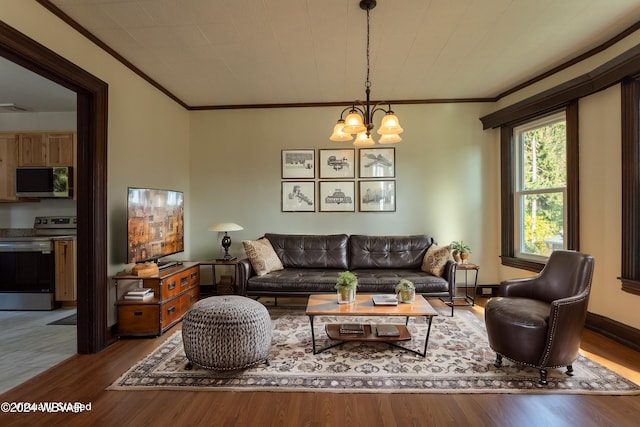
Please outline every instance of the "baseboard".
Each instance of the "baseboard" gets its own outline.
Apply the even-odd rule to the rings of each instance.
[[[640,351],[640,330],[634,328],[603,316],[588,312],[587,315],[585,327],[601,334],[637,351]]]

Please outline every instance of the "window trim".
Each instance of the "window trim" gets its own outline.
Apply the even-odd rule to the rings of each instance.
[[[564,110],[566,118],[567,144],[566,229],[566,248],[572,250],[579,250],[579,171],[578,122],[578,101],[574,100],[551,112],[543,112],[528,119],[501,126],[501,229],[502,233],[501,242],[501,263],[506,266],[538,272],[544,267],[545,262],[521,257],[516,255],[515,246],[516,239],[515,232],[515,187],[514,183],[515,177],[514,169],[516,157],[516,150],[514,132],[515,128],[557,113]]]
[[[514,257],[545,263],[548,257],[543,255],[522,252],[524,229],[522,226],[523,205],[522,196],[537,194],[542,194],[561,193],[563,204],[563,236],[566,235],[567,223],[567,199],[566,176],[565,179],[565,186],[561,187],[552,187],[541,189],[524,189],[525,185],[523,181],[523,171],[524,167],[523,154],[523,143],[521,139],[521,135],[526,132],[546,126],[552,125],[556,123],[564,122],[566,131],[566,110],[564,109],[550,114],[544,115],[533,120],[529,120],[517,126],[514,126],[514,148],[516,156],[513,167],[514,179]],[[565,145],[565,158],[567,154],[566,145]],[[566,247],[566,242],[563,241],[563,247]]]
[[[640,178],[640,76],[624,79],[621,85],[621,104],[622,151],[621,155],[622,195],[621,277],[619,277],[622,290],[640,296],[640,262],[637,257],[640,252],[640,228],[638,221],[640,214],[640,186],[637,182]]]

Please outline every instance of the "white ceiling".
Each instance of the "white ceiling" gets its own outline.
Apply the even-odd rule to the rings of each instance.
[[[54,5],[190,107],[207,106],[331,102],[350,101],[363,98],[366,73],[366,14],[354,0],[50,0]],[[492,98],[607,41],[640,20],[640,0],[378,0],[377,7],[371,11],[371,66],[372,100],[402,100]],[[33,98],[16,95],[15,102],[29,104]],[[0,80],[0,103],[13,101],[4,99],[5,88]]]

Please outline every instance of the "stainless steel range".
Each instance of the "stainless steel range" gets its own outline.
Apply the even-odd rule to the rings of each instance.
[[[35,218],[33,229],[6,229],[0,230],[0,310],[51,310],[55,308],[54,294],[55,288],[55,264],[54,241],[58,239],[65,239],[74,238],[77,234],[77,218],[73,216],[43,216]]]

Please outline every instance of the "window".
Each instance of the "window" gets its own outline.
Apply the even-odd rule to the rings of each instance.
[[[515,174],[514,181],[514,217],[515,256],[525,258],[544,261],[554,249],[564,249],[567,163],[566,126],[565,111],[536,120],[514,128],[515,160],[513,169]]]
[[[529,116],[525,121],[501,125],[501,260],[503,265],[538,272],[542,269],[551,250],[561,247],[566,249],[579,250],[579,230],[578,105],[577,101],[571,101],[562,110],[542,111],[536,116]],[[555,137],[564,128],[564,141]],[[551,160],[552,154],[557,158]],[[535,136],[536,144],[532,143]]]

